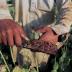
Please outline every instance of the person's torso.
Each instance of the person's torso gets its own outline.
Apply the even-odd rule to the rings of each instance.
[[[44,25],[46,25],[52,22],[53,15],[52,11],[54,6],[54,0],[22,0],[22,4],[23,16],[23,25],[25,26],[30,25],[35,27],[38,26],[46,24]]]

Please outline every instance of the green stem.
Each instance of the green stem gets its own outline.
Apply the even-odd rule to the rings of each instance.
[[[10,70],[4,57],[0,49],[0,53],[3,60],[5,64],[8,71],[9,72],[10,72]]]
[[[13,56],[12,48],[10,47],[11,59],[12,57],[13,64],[15,64],[15,62]]]
[[[34,57],[36,65],[37,72],[39,72],[38,62],[36,58]]]

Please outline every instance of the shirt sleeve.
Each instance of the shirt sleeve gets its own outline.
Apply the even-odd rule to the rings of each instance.
[[[11,15],[10,14],[6,0],[0,0],[0,19],[6,19],[4,18],[9,19],[11,18],[12,19]]]
[[[57,23],[59,24],[52,26],[52,28],[58,35],[60,35],[66,33],[68,33],[70,31],[70,27],[72,24],[72,4],[71,0],[56,0],[56,4],[59,12],[58,15],[59,13],[58,17],[59,15],[59,21]]]
[[[47,11],[52,11],[52,10],[54,6],[54,0],[37,0],[38,2],[38,6],[36,7],[40,10]]]

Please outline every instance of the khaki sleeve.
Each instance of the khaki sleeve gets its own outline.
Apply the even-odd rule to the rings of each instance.
[[[6,0],[0,0],[0,19],[12,19],[12,18],[8,9],[8,6]]]
[[[71,0],[56,0],[56,5],[57,3],[59,14],[58,12],[59,16],[58,14],[59,18],[59,22],[58,20],[57,25],[53,26],[52,27],[53,30],[59,35],[66,33],[68,33],[70,31],[70,27],[72,24],[72,4]]]
[[[39,10],[48,11],[52,11],[52,10],[54,6],[54,0],[37,0],[38,2],[38,6],[37,6]]]

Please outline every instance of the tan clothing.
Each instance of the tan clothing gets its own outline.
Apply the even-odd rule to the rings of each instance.
[[[2,0],[1,2],[0,0],[0,19],[6,19],[4,18],[9,19],[11,18],[12,20],[12,18],[9,11],[8,6],[6,2],[6,0]]]
[[[22,2],[18,2],[21,3],[22,6],[21,6],[23,10],[22,12],[24,13],[22,15],[23,19],[23,25],[31,24],[29,25],[33,26],[32,25],[35,27],[38,25],[39,26],[43,24],[47,24],[45,25],[50,24],[52,23],[52,19],[51,19],[53,15],[52,11],[54,7],[54,5],[57,6],[59,12],[59,16],[61,19],[59,23],[57,24],[59,25],[54,25],[52,26],[53,30],[55,30],[56,33],[60,35],[61,34],[69,32],[71,24],[72,24],[72,19],[71,21],[72,17],[71,14],[72,16],[72,5],[71,7],[72,3],[71,0],[55,0],[56,2],[55,4],[54,0],[31,0],[31,2],[28,0],[18,0]],[[9,15],[11,18],[11,16],[8,9],[6,4],[6,0],[2,0],[1,2],[0,0],[0,17],[1,15],[0,19],[5,18],[3,17],[9,18]]]
[[[72,4],[71,0],[55,0],[56,2],[55,4],[54,0],[18,0],[21,2],[18,2],[22,4],[19,4],[21,5],[19,6],[23,8],[19,8],[22,10],[23,10],[20,15],[20,18],[22,18],[23,24],[25,27],[29,28],[30,31],[30,26],[36,27],[42,25],[46,24],[45,25],[51,24],[53,23],[54,25],[51,26],[54,31],[58,34],[60,35],[65,33],[69,32],[71,24],[72,24],[72,15],[71,17],[72,13],[72,11],[71,7],[72,9]],[[35,53],[27,49],[23,49],[23,51],[22,49],[20,53],[24,56],[23,57],[24,63],[28,63],[28,62],[32,64],[30,65],[34,65],[35,64],[36,66],[36,61],[35,61],[37,58],[38,65],[42,66],[40,65],[44,64],[42,65],[46,65],[46,64],[48,60],[49,55],[45,54],[46,53],[37,52]],[[54,22],[54,20],[55,16],[53,12],[55,11],[54,9],[55,7],[53,6],[57,6],[58,11],[57,15],[58,13],[60,17],[64,19],[62,19],[60,20],[56,26],[53,22]],[[4,15],[6,19],[7,18],[10,16],[8,9],[6,9],[8,14],[7,15],[4,11],[5,9],[2,8],[3,11],[2,12],[0,11],[0,15],[3,15],[0,17],[1,19],[5,18],[3,17]],[[6,4],[6,0],[2,0],[1,2],[0,0],[0,4],[2,1],[5,1]],[[1,10],[1,7],[0,9]]]
[[[59,1],[61,0],[56,0],[58,3],[59,15],[58,13],[59,19],[59,23],[58,21],[59,24],[52,27],[55,32],[60,35],[66,33],[68,33],[70,31],[70,27],[72,24],[72,4],[71,0],[65,0],[63,1],[67,1],[63,3],[63,5],[58,2]],[[60,5],[62,6],[59,6]]]
[[[53,19],[56,20],[54,18],[55,16],[53,12],[57,10],[54,9],[56,5],[58,12],[57,14],[58,14],[57,17],[58,15],[58,19],[56,21],[60,19],[60,20],[57,24],[56,26],[55,23],[51,26],[54,31],[58,34],[60,35],[66,33],[68,33],[70,31],[70,27],[72,23],[71,18],[72,20],[71,16],[72,12],[71,7],[72,3],[71,0],[30,0],[32,1],[28,0],[19,0],[23,2],[22,3],[20,2],[22,6],[21,5],[23,12],[22,10],[23,14],[23,25],[26,26],[31,25],[29,26],[37,27],[38,25],[38,27],[42,25],[48,25],[53,23],[54,22]],[[65,19],[62,19],[63,18]]]
[[[23,14],[22,18],[23,20],[23,25],[28,28],[27,31],[28,31],[29,28],[29,32],[30,31],[30,27],[32,26],[34,27],[38,27],[42,25],[46,25],[52,24],[54,25],[51,25],[51,28],[59,35],[66,33],[68,33],[70,31],[70,27],[72,23],[72,18],[71,14],[72,16],[72,12],[71,8],[72,4],[71,0],[54,0],[56,1],[52,0],[31,0],[31,3],[30,0],[19,0],[23,2],[22,3],[20,6],[21,6],[23,11],[22,10]],[[26,62],[32,61],[30,62],[33,66],[35,64],[36,66],[35,62],[36,63],[34,59],[34,58],[37,59],[38,63],[38,65],[42,66],[42,63],[44,63],[43,66],[45,63],[45,66],[48,60],[49,57],[50,56],[44,53],[37,52],[35,53],[27,49],[22,49],[21,53],[24,57],[24,62],[28,61]],[[57,23],[54,22],[55,19],[53,18],[56,18],[54,14],[55,10],[56,12],[55,5],[58,11],[56,16],[58,16],[57,20],[56,21]],[[26,56],[30,57],[29,58],[28,60]],[[23,53],[24,52],[26,53]]]

